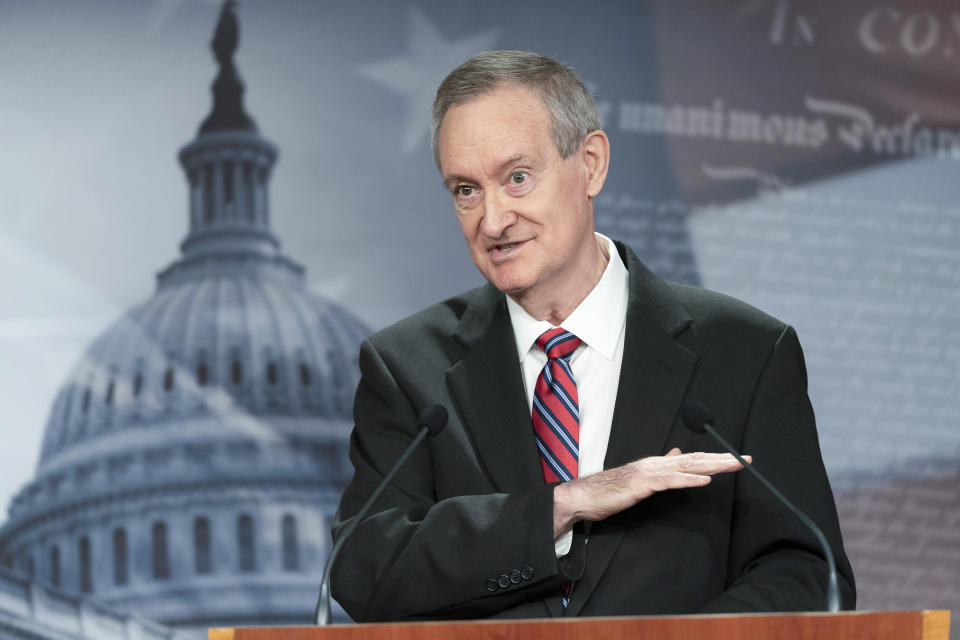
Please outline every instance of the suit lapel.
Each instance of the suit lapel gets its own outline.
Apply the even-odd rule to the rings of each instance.
[[[516,357],[516,344],[504,297],[489,285],[481,297],[466,310],[454,337],[469,349],[466,355],[446,372],[446,379],[453,403],[493,483],[499,491],[509,493],[518,492],[544,482],[530,419],[519,363]]]
[[[629,273],[629,302],[623,356],[616,403],[604,467],[613,468],[642,457],[662,454],[698,357],[673,339],[690,324],[690,316],[666,283],[650,272],[628,248],[617,243]],[[607,523],[594,523],[588,544],[586,570],[582,580],[577,584],[567,615],[577,615],[596,586],[620,543],[625,530]]]
[[[691,325],[692,318],[667,283],[648,270],[626,246],[617,243],[629,271],[629,301],[624,351],[616,404],[604,468],[615,467],[643,456],[661,455],[698,357],[674,339]]]

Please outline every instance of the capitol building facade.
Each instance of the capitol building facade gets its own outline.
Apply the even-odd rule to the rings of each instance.
[[[367,327],[345,309],[308,291],[303,267],[282,253],[278,239],[271,233],[268,186],[277,151],[243,109],[243,87],[232,59],[239,39],[233,1],[225,1],[212,45],[221,69],[213,85],[214,105],[195,138],[178,154],[189,188],[189,231],[181,246],[181,257],[158,274],[155,295],[127,312],[91,344],[53,401],[35,477],[15,496],[0,534],[0,637],[58,637],[56,628],[81,637],[131,637],[132,619],[140,620],[136,637],[164,637],[214,626],[309,624],[327,551],[329,522],[351,473],[346,455],[353,393],[358,379],[356,356]],[[42,620],[20,615],[23,636],[13,632],[19,594],[42,602],[51,613]],[[95,612],[116,620],[116,633],[88,634],[81,619]]]

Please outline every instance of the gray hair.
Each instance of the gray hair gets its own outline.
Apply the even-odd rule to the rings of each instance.
[[[453,106],[464,103],[491,92],[501,83],[511,83],[525,87],[535,92],[551,114],[553,137],[561,157],[566,158],[573,154],[587,135],[601,127],[599,115],[592,96],[583,83],[571,68],[550,58],[533,52],[501,50],[483,52],[471,58],[453,70],[438,87],[432,107],[431,141],[436,167],[440,169],[438,133],[447,111]]]

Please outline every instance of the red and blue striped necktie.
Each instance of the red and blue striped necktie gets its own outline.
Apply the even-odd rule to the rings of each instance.
[[[536,382],[533,399],[532,421],[545,480],[551,482],[572,480],[578,477],[579,443],[579,411],[577,387],[569,363],[571,355],[581,343],[581,339],[561,328],[545,331],[536,341],[537,346],[546,353],[548,360]]]
[[[581,343],[581,339],[561,328],[545,331],[536,341],[537,346],[546,353],[548,359],[535,385],[533,400],[532,420],[536,441],[540,454],[542,468],[546,482],[569,481],[578,477],[580,417],[577,387],[569,362],[573,353]],[[562,588],[562,606],[566,611],[573,584],[569,583]]]

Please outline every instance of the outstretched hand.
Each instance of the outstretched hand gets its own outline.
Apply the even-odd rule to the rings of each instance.
[[[575,522],[582,520],[599,521],[628,508],[658,492],[674,489],[703,486],[709,484],[713,475],[741,470],[743,466],[730,454],[696,452],[684,454],[677,448],[673,448],[666,455],[645,457],[615,468],[557,485],[554,491],[554,535],[556,539],[570,530]],[[752,463],[750,455],[743,457]]]

